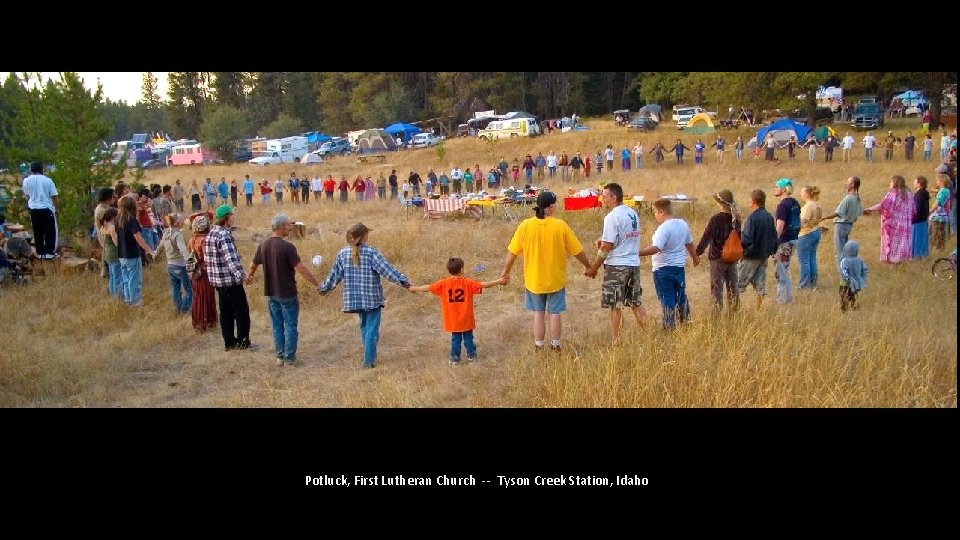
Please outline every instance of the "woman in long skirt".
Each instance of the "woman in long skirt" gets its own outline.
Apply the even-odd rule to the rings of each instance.
[[[217,326],[218,322],[215,291],[208,279],[203,256],[203,242],[209,231],[210,221],[206,214],[202,214],[193,216],[191,226],[193,233],[188,245],[188,249],[197,260],[202,270],[200,278],[191,278],[193,297],[191,308],[192,325],[197,332],[203,332]]]
[[[865,210],[863,214],[880,213],[881,219],[880,262],[895,264],[912,259],[912,227],[911,222],[914,211],[914,198],[905,185],[905,180],[902,176],[894,175],[890,181],[890,189],[881,202]]]

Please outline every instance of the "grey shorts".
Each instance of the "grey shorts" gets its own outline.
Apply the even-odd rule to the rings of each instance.
[[[765,284],[766,278],[767,259],[758,260],[743,258],[739,263],[737,268],[738,278],[738,289],[741,294],[745,292],[748,284],[752,284],[758,296],[766,296]]]
[[[602,284],[601,307],[606,308],[621,309],[625,306],[630,307],[641,306],[642,289],[639,280],[639,266],[624,266],[604,265],[604,275]]]

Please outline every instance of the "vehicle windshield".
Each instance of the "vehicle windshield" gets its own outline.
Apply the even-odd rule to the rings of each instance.
[[[857,114],[861,114],[878,113],[879,111],[879,106],[875,104],[865,104],[857,107],[856,112]]]

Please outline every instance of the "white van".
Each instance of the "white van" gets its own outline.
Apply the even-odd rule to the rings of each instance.
[[[517,119],[499,120],[491,122],[483,129],[478,132],[478,138],[483,139],[496,140],[504,138],[509,138],[519,136],[534,136],[540,134],[540,129],[539,122],[534,118],[515,118]]]
[[[263,166],[272,164],[291,163],[299,163],[303,155],[308,152],[308,147],[307,138],[302,136],[292,136],[280,139],[271,139],[266,141],[266,151],[254,152],[254,158],[248,161],[249,164]]]

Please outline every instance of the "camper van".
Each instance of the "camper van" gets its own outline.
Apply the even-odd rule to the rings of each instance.
[[[248,161],[249,164],[264,166],[273,164],[290,163],[299,163],[303,155],[308,152],[308,145],[307,138],[302,136],[292,136],[280,139],[270,139],[266,141],[265,150],[254,153],[254,158]]]
[[[478,132],[478,137],[482,139],[495,140],[520,136],[534,136],[540,134],[540,129],[539,122],[534,118],[516,118],[514,119],[492,121],[483,129]]]
[[[166,158],[168,166],[181,165],[188,165],[201,164],[210,161],[211,157],[209,151],[203,149],[200,144],[184,144],[171,147],[169,156]]]

